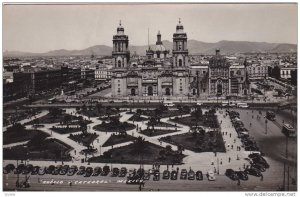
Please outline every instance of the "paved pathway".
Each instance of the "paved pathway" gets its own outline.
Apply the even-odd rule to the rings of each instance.
[[[227,168],[231,168],[237,170],[243,167],[243,163],[248,164],[248,161],[245,159],[249,153],[243,150],[237,152],[236,147],[242,145],[239,138],[237,138],[237,134],[231,123],[229,116],[225,116],[225,110],[217,112],[218,120],[222,127],[221,132],[227,132],[227,135],[223,135],[223,138],[226,143],[234,146],[235,148],[227,147],[226,153],[217,153],[217,155],[211,152],[196,153],[189,150],[184,150],[183,154],[187,155],[182,161],[186,164],[181,165],[181,168],[196,168],[201,169],[204,171],[219,169],[219,173],[224,173]],[[111,132],[101,132],[93,129],[94,126],[103,123],[98,117],[90,118],[81,114],[77,114],[75,108],[66,109],[66,113],[77,116],[83,116],[84,119],[88,119],[92,121],[92,123],[88,124],[88,131],[99,135],[97,139],[93,142],[93,146],[99,151],[93,155],[98,156],[111,149],[111,147],[102,147],[102,146],[112,134]],[[74,149],[70,153],[74,160],[71,162],[63,162],[72,164],[75,163],[79,165],[81,161],[80,159],[86,156],[78,154],[81,150],[87,148],[68,138],[69,134],[60,134],[50,130],[51,127],[58,124],[45,124],[45,127],[38,129],[44,132],[50,134],[51,138],[55,138],[69,145]],[[177,132],[151,137],[149,137],[140,133],[135,129],[127,131],[127,134],[137,137],[141,136],[151,143],[164,147],[170,145],[173,150],[177,150],[177,146],[164,142],[159,141],[159,138],[169,136],[181,134],[189,132],[190,128],[187,126],[178,124]],[[143,130],[147,128],[146,121],[138,122],[128,121],[132,114],[126,114],[126,112],[120,112],[121,117],[119,121],[123,122],[127,121],[134,124]],[[126,142],[124,143],[114,145],[114,148],[125,146],[133,142]],[[175,124],[169,120],[169,118],[162,118],[161,121],[166,123]],[[45,162],[37,161],[37,163],[41,165],[44,163],[52,163],[50,162]],[[129,166],[138,167],[137,163],[132,165],[125,164]],[[114,166],[121,166],[124,164],[114,164]],[[32,128],[32,125],[28,125],[27,128]],[[98,164],[89,164],[92,165],[100,165]],[[236,160],[238,156],[240,160]],[[237,141],[234,143],[234,138]],[[229,156],[231,160],[229,163]],[[183,115],[184,117],[189,115]]]

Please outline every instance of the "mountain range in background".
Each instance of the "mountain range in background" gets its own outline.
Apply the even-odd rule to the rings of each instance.
[[[275,43],[258,42],[238,41],[221,41],[214,43],[208,43],[195,40],[188,40],[188,46],[189,54],[194,55],[210,55],[215,54],[215,51],[218,47],[221,51],[221,54],[225,54],[246,53],[262,53],[266,52],[271,53],[292,53],[297,52],[297,44]],[[112,47],[104,45],[97,45],[81,50],[67,50],[63,49],[50,51],[45,53],[35,53],[15,51],[5,51],[3,54],[4,57],[8,57],[41,56],[78,56],[93,55],[110,56],[112,52]],[[148,45],[140,46],[136,46],[130,45],[129,48],[131,54],[135,53],[138,55],[145,55],[147,48],[148,50]],[[164,39],[163,44],[167,50],[172,50],[173,43]],[[155,45],[149,45],[152,47]]]

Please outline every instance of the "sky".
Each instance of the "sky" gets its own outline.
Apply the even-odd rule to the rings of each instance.
[[[129,35],[129,45],[147,45],[148,39],[148,27],[150,44],[156,42],[156,35],[159,29],[162,36],[162,40],[167,40],[171,41],[180,17],[189,40],[190,39],[206,42],[217,42],[222,40],[241,41],[249,41],[279,43],[286,43],[297,44],[297,5],[295,4],[129,4],[118,5],[114,4],[74,5],[3,5],[3,51],[44,52],[57,49],[78,50],[97,45],[103,45],[112,46],[112,37],[116,32],[120,19],[125,30],[125,34]]]

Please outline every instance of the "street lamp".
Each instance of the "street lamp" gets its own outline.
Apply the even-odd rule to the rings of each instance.
[[[268,121],[266,117],[265,124],[265,133],[267,136],[267,125]]]

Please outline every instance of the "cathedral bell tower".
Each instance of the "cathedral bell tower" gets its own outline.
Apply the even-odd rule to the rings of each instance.
[[[183,24],[182,26],[181,21],[179,18],[179,22],[177,26],[176,27],[176,33],[173,34],[173,52],[172,50],[173,56],[173,67],[176,68],[183,68],[188,66],[188,58],[187,39],[187,35],[184,31]]]
[[[124,34],[124,28],[121,24],[121,20],[120,23],[117,29],[117,34],[113,36],[113,49],[112,54],[114,66],[114,68],[122,69],[127,68],[128,63],[130,58],[130,52],[128,49],[129,39],[128,41],[128,36]]]

